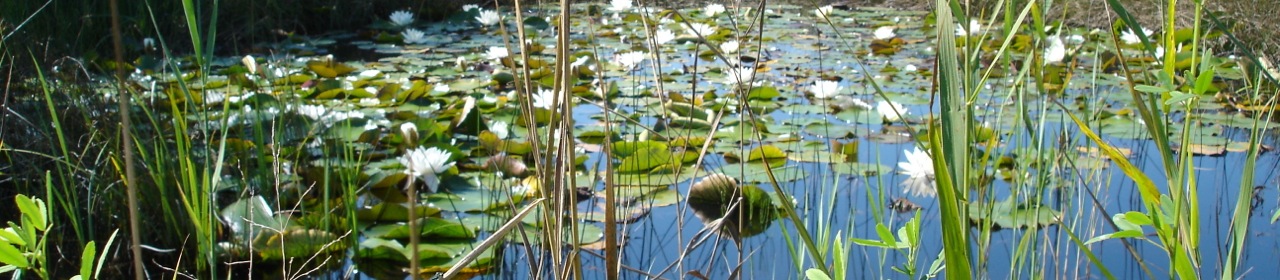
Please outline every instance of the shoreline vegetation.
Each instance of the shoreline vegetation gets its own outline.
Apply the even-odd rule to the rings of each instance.
[[[810,280],[862,278],[1234,278],[1252,276],[1267,253],[1250,245],[1280,242],[1257,231],[1275,229],[1280,210],[1275,146],[1280,145],[1275,58],[1280,3],[1130,0],[1024,1],[877,0],[756,2],[607,0],[569,6],[566,1],[317,1],[303,8],[281,1],[179,1],[18,2],[0,7],[0,76],[6,76],[0,106],[0,222],[0,274],[43,279],[303,277],[352,278],[700,278],[803,277]]]

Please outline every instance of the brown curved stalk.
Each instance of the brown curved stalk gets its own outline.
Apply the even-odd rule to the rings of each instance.
[[[129,223],[131,239],[131,250],[133,257],[133,262],[135,278],[141,280],[145,274],[141,257],[141,245],[139,233],[139,223],[137,201],[136,178],[134,164],[134,153],[132,148],[131,122],[128,101],[130,97],[124,86],[125,71],[123,67],[124,63],[121,30],[119,19],[118,0],[110,0],[110,5],[112,37],[116,66],[116,74],[121,131],[121,144],[123,152],[126,191],[129,216]]]

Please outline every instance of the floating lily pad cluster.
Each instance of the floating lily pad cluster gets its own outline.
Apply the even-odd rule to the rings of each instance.
[[[202,147],[210,158],[221,146],[230,151],[230,172],[222,175],[234,193],[272,193],[275,186],[295,186],[293,197],[248,196],[222,208],[221,217],[234,233],[223,246],[232,258],[286,258],[356,249],[357,264],[375,260],[405,261],[414,249],[424,258],[424,272],[442,271],[467,253],[504,213],[545,192],[534,169],[534,143],[572,143],[578,151],[574,175],[587,198],[600,187],[598,177],[612,176],[625,209],[617,217],[627,223],[644,217],[652,208],[676,204],[681,197],[671,186],[692,181],[700,158],[712,157],[725,164],[700,166],[717,172],[694,186],[687,201],[705,220],[746,215],[773,219],[766,192],[743,184],[799,181],[815,170],[797,167],[804,162],[844,176],[876,176],[893,170],[859,151],[865,142],[897,144],[916,142],[927,130],[933,61],[932,16],[919,12],[832,9],[818,16],[798,6],[776,5],[762,12],[751,8],[679,10],[641,7],[610,9],[594,5],[577,5],[568,45],[556,45],[551,36],[562,13],[554,8],[538,8],[517,23],[508,11],[466,10],[444,23],[418,23],[400,14],[360,32],[313,38],[297,35],[282,43],[264,46],[278,55],[212,60],[206,74],[187,67],[181,75],[148,69],[135,76],[135,85],[145,88],[154,108],[176,111],[218,146]],[[1046,156],[999,150],[999,141],[1020,121],[1013,108],[1027,105],[1030,116],[1052,123],[1063,121],[1062,112],[1036,100],[1061,99],[1077,115],[1097,116],[1102,134],[1113,138],[1147,139],[1124,94],[1094,95],[1090,87],[1121,87],[1127,82],[1123,68],[1144,78],[1155,53],[1127,40],[1116,49],[1108,33],[1061,27],[1050,30],[1061,44],[1040,42],[1031,30],[1002,30],[976,22],[962,29],[960,44],[976,46],[982,63],[993,61],[1007,33],[1012,32],[1012,65],[1034,69],[1042,80],[1029,82],[1009,79],[1018,69],[998,69],[990,75],[991,87],[1034,87],[1044,90],[1017,105],[997,89],[980,93],[976,118],[987,123],[974,142],[1003,155],[992,158],[1013,169],[1040,168]],[[1214,98],[1242,77],[1231,59],[1215,57],[1189,62],[1190,50],[1172,50],[1179,70],[1196,63],[1216,69],[1218,77],[1193,92],[1194,84],[1175,83],[1159,95],[1181,90],[1203,95],[1183,118],[1168,121],[1192,123],[1187,130],[1178,126],[1169,133],[1192,136],[1196,146],[1178,148],[1202,155],[1241,149],[1240,140],[1223,138],[1222,130],[1249,127],[1254,120],[1228,109],[1259,112],[1258,104]],[[397,158],[410,144],[447,150],[459,164],[441,174],[440,192],[425,195],[426,205],[407,206],[402,190],[408,178]],[[972,219],[1002,227],[1033,228],[1057,222],[1061,215],[1046,207],[1009,201],[971,209]],[[319,206],[354,207],[356,229],[296,221],[327,210]],[[569,92],[555,92],[555,48],[571,48]],[[425,243],[416,248],[406,248],[408,211],[416,211]],[[728,234],[738,239],[763,232],[769,223],[741,225],[719,224],[739,230]],[[421,130],[417,143],[409,143],[391,128],[410,122]],[[598,205],[584,207],[580,218],[596,222],[606,215]],[[598,225],[581,227],[580,244],[598,241]],[[576,121],[572,131],[562,133],[546,125],[562,118]],[[347,184],[358,188],[319,192],[300,187]],[[612,161],[613,174],[591,173],[589,165]],[[479,273],[492,266],[492,251],[470,268]],[[1043,45],[1063,47],[1065,53],[1038,56]],[[583,114],[559,116],[561,101]],[[539,225],[529,220],[522,229],[536,237]],[[296,205],[304,209],[297,215],[276,214]],[[741,19],[764,12],[760,25]],[[511,38],[522,24],[529,39]],[[575,137],[562,142],[550,136],[563,134]],[[271,250],[284,243],[290,250]]]

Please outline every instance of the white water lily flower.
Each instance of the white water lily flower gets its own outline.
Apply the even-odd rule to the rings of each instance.
[[[981,33],[982,26],[980,22],[975,19],[971,19],[967,27],[967,28],[959,26],[956,29],[956,36],[967,36]]]
[[[1046,40],[1046,45],[1044,53],[1044,63],[1047,64],[1062,62],[1065,56],[1065,46],[1062,40],[1059,36],[1049,36]]]
[[[614,58],[614,62],[620,65],[629,71],[634,69],[646,58],[648,54],[644,52],[636,51],[632,51],[624,53],[615,54]]]
[[[489,125],[489,131],[493,133],[500,139],[506,139],[509,134],[509,126],[510,126],[507,122],[501,121],[495,121]]]
[[[405,44],[421,44],[426,42],[425,33],[422,31],[412,28],[408,28],[402,32],[403,40]]]
[[[405,26],[413,23],[414,19],[414,14],[407,10],[399,10],[401,11],[396,11],[392,13],[389,17],[390,21],[394,24],[398,26]]]
[[[724,6],[720,4],[710,4],[704,8],[704,14],[709,17],[713,17],[718,14],[723,12],[726,11],[725,6]]]
[[[446,93],[451,91],[451,89],[449,85],[445,83],[441,82],[443,83],[436,83],[433,88],[433,91],[440,92],[444,92]]]
[[[905,116],[909,114],[908,110],[901,104],[893,101],[882,101],[877,102],[876,108],[877,112],[881,115],[884,120],[891,122],[901,120],[901,116]]]
[[[831,14],[834,9],[835,8],[831,5],[826,5],[828,6],[823,6],[814,10],[814,13],[817,17],[825,19],[826,18]]]
[[[671,41],[675,39],[675,35],[672,31],[662,28],[658,28],[654,33],[654,37],[656,44],[661,45]]]
[[[1137,44],[1141,42],[1141,40],[1138,34],[1133,33],[1132,29],[1125,29],[1121,34],[1120,38],[1123,42],[1123,43],[1128,45]],[[1141,28],[1142,35],[1149,35],[1153,33],[1153,31],[1149,29],[1145,28]]]
[[[537,108],[541,108],[550,110],[555,108],[558,104],[559,99],[556,99],[555,92],[551,90],[547,89],[540,89],[537,93],[533,95],[533,106]]]
[[[707,24],[699,23],[688,23],[688,30],[686,30],[686,33],[693,36],[707,36],[711,34],[715,31],[714,27]]]
[[[623,12],[632,9],[633,5],[631,0],[611,0],[608,10],[616,12]]]
[[[808,90],[817,98],[823,99],[833,97],[843,88],[837,81],[819,80],[815,81],[813,85],[809,86]]]
[[[910,64],[908,64],[902,68],[902,71],[907,72],[914,72],[918,71],[918,70],[917,66]]]
[[[500,21],[500,17],[496,11],[490,10],[481,10],[478,16],[474,18],[480,23],[485,26],[490,26],[496,24]]]
[[[470,12],[468,11],[479,9],[479,6],[475,4],[467,4],[469,5],[464,5],[462,6],[462,10],[465,12]]]
[[[755,69],[751,67],[731,67],[726,70],[726,79],[724,83],[728,85],[733,85],[746,84],[751,82],[754,77],[755,73]]]
[[[444,150],[434,147],[427,149],[418,146],[417,148],[407,151],[406,154],[399,158],[400,163],[406,167],[406,173],[420,178],[426,182],[431,192],[436,192],[438,188],[439,183],[437,175],[446,171],[454,165],[450,158],[450,153]]]
[[[725,53],[735,53],[739,50],[740,46],[739,42],[735,40],[731,40],[723,43],[719,46],[721,50]]]
[[[891,26],[881,26],[874,31],[874,38],[880,40],[885,40],[893,38],[896,36],[894,28]]]
[[[504,58],[509,56],[509,52],[507,48],[494,46],[489,48],[486,53],[486,57],[491,60]]]
[[[897,163],[901,174],[908,175],[909,178],[901,183],[904,193],[909,193],[915,196],[923,196],[932,197],[936,195],[936,189],[934,185],[935,177],[935,171],[931,159],[927,153],[917,147],[912,151],[904,151],[906,161]]]

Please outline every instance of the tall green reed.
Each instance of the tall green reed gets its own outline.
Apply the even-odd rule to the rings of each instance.
[[[935,12],[937,19],[937,68],[936,72],[937,94],[941,110],[941,125],[931,125],[929,129],[929,150],[933,156],[936,182],[942,224],[943,256],[947,267],[946,274],[949,279],[969,279],[972,275],[969,232],[966,222],[968,216],[967,209],[964,205],[968,200],[966,194],[970,188],[969,179],[969,133],[972,122],[971,106],[966,103],[967,95],[963,83],[967,72],[963,72],[956,59],[958,55],[955,48],[955,36],[948,31],[955,29],[952,5],[958,5],[953,1],[937,0],[935,4]]]
[[[1125,156],[1094,133],[1088,125],[1072,114],[1072,119],[1083,133],[1092,141],[1136,183],[1145,209],[1114,215],[1113,221],[1124,226],[1117,232],[1096,237],[1089,242],[1115,238],[1140,238],[1143,226],[1154,227],[1159,246],[1167,256],[1170,276],[1186,279],[1202,277],[1201,240],[1199,231],[1201,221],[1195,159],[1190,152],[1173,150],[1174,146],[1189,147],[1194,144],[1189,132],[1194,121],[1183,121],[1180,134],[1170,134],[1169,115],[1173,112],[1194,112],[1193,107],[1207,93],[1215,76],[1215,66],[1209,63],[1211,54],[1208,49],[1200,50],[1206,36],[1200,25],[1204,5],[1202,1],[1195,1],[1194,22],[1189,43],[1192,64],[1184,70],[1176,67],[1177,53],[1183,42],[1176,38],[1177,16],[1176,1],[1165,2],[1163,34],[1159,41],[1152,41],[1142,30],[1141,26],[1119,1],[1108,0],[1108,4],[1124,24],[1124,28],[1138,36],[1146,51],[1154,53],[1156,45],[1162,46],[1169,53],[1158,60],[1159,70],[1154,73],[1144,72],[1146,84],[1130,83],[1129,90],[1147,131],[1152,136],[1165,178],[1166,193],[1161,191],[1156,182],[1127,160]],[[1250,139],[1240,186],[1230,225],[1231,238],[1228,243],[1228,254],[1222,261],[1222,278],[1235,278],[1246,239],[1249,220],[1249,198],[1252,194],[1253,171],[1257,158],[1260,129],[1255,122]],[[1131,75],[1127,79],[1133,81],[1138,78]]]
[[[139,151],[150,150],[141,154],[154,187],[169,226],[179,232],[193,232],[192,236],[183,236],[196,242],[197,269],[208,273],[209,278],[217,278],[218,272],[212,268],[217,267],[217,236],[221,224],[217,217],[213,194],[221,182],[224,159],[227,155],[226,139],[231,121],[224,118],[219,132],[205,129],[193,129],[185,116],[188,112],[185,104],[180,104],[182,100],[205,100],[206,90],[193,90],[184,76],[183,70],[172,60],[166,60],[168,72],[176,78],[177,88],[170,96],[169,102],[163,102],[165,114],[158,114],[148,105],[139,106],[154,131],[170,131],[173,135],[154,135],[152,139],[136,141]],[[208,33],[201,33],[198,23],[201,16],[200,10],[193,1],[185,0],[182,5],[197,63],[197,81],[203,81],[208,72],[207,58],[212,54],[217,14],[211,13]],[[193,137],[197,132],[203,135],[214,135],[209,140],[210,151],[204,156],[196,156],[196,144]],[[158,44],[164,57],[172,56],[166,41],[157,27]],[[153,23],[159,24],[148,2],[148,12]],[[230,110],[229,103],[224,103],[221,111],[224,115]],[[172,143],[172,145],[150,145],[146,143]],[[213,112],[197,112],[207,117]],[[212,1],[215,12],[218,1]],[[177,201],[178,205],[171,205],[170,201]],[[180,226],[185,223],[189,228]],[[168,190],[176,190],[175,194]]]

